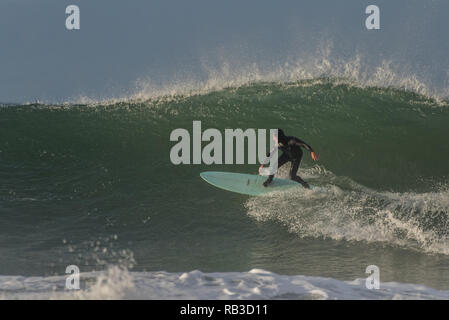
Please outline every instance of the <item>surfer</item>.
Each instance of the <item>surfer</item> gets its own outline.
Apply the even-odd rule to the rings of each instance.
[[[313,150],[312,147],[305,142],[295,137],[291,136],[285,136],[285,135],[282,129],[278,129],[278,136],[273,135],[273,138],[276,143],[279,150],[283,151],[283,154],[279,157],[278,162],[278,169],[287,162],[291,162],[290,177],[293,180],[301,184],[305,188],[310,189],[310,185],[297,175],[297,173],[302,157],[303,153],[301,147],[311,152],[311,156],[314,161],[318,161],[319,157]],[[273,175],[269,175],[268,179],[263,183],[263,186],[266,187],[271,183],[274,177],[274,173]],[[268,159],[271,158],[275,151],[273,150],[267,155]],[[263,164],[259,167],[259,173],[263,169]]]

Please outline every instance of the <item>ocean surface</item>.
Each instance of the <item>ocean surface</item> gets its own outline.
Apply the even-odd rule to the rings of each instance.
[[[160,94],[101,101],[81,101],[62,103],[3,104],[0,109],[0,299],[78,298],[197,299],[449,299],[449,103],[446,99],[399,87],[368,85],[333,77],[316,77],[297,81],[255,81],[211,87],[204,90],[174,90]],[[202,129],[251,128],[267,129],[281,127],[289,135],[297,136],[310,144],[321,156],[316,164],[305,151],[299,175],[320,189],[302,192],[287,192],[260,197],[252,197],[223,191],[205,183],[198,174],[208,170],[257,173],[258,165],[173,165],[170,160],[170,133],[178,127],[191,131],[193,120],[201,120]],[[81,272],[81,291],[64,290],[68,265],[77,265]],[[366,268],[374,264],[380,269],[380,290],[368,290],[365,286]],[[287,165],[279,171],[279,177],[288,177]]]

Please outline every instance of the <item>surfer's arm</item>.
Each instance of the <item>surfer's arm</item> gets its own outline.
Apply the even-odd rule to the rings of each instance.
[[[311,146],[305,142],[297,138],[294,138],[293,142],[288,142],[294,144],[303,148],[311,152],[311,156],[313,160],[317,161],[319,158],[318,154],[316,154]]]
[[[272,158],[275,153],[277,147],[276,146],[274,147],[268,152],[267,153],[266,157],[263,161],[261,167],[263,167],[263,165],[268,163],[271,158]]]
[[[311,152],[313,152],[313,148],[310,145],[303,141],[297,138],[296,138],[289,140],[289,144],[294,145],[296,145],[302,147],[307,150]]]
[[[268,164],[270,159],[275,155],[277,146],[275,146],[271,151],[267,152],[267,156],[266,157],[263,161],[259,168],[259,172],[260,174],[260,170],[264,167],[264,164]]]

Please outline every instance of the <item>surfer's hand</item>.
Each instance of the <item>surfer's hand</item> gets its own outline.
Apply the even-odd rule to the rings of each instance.
[[[312,151],[311,156],[314,161],[318,161],[319,159],[319,155],[314,152],[313,153]]]
[[[258,171],[260,175],[261,171],[263,168],[264,167],[263,164],[259,167]]]

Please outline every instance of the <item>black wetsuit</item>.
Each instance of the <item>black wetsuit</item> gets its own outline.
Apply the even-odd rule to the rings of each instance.
[[[292,162],[290,172],[290,179],[302,184],[306,188],[310,188],[309,184],[300,178],[297,174],[302,157],[303,153],[301,147],[302,147],[311,152],[313,152],[312,147],[303,141],[295,137],[291,136],[285,136],[281,130],[279,130],[278,135],[278,150],[280,150],[284,153],[278,158],[278,168],[288,162]],[[264,186],[268,186],[268,185],[273,179],[274,175],[270,175],[268,179],[264,182]]]

